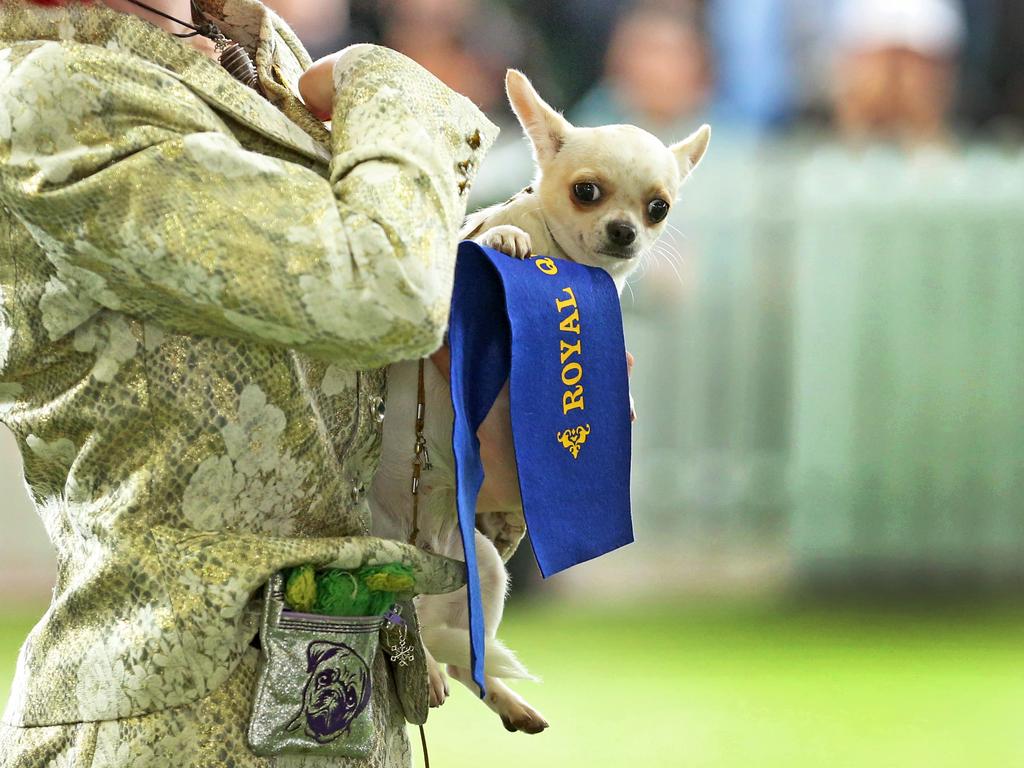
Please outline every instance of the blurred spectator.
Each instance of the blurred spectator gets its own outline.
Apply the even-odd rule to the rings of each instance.
[[[349,32],[349,0],[265,0],[266,5],[276,11],[296,32],[314,60],[322,56],[340,49],[352,41]]]
[[[614,28],[606,56],[604,78],[584,98],[572,113],[572,118],[582,125],[598,125],[612,123],[629,123],[639,125],[667,141],[677,140],[688,134],[701,120],[708,106],[712,84],[711,61],[697,7],[691,3],[647,1],[635,4],[622,14]]]
[[[837,56],[834,97],[836,125],[844,138],[855,140],[890,140],[909,146],[947,142],[949,138],[949,113],[956,87],[958,57],[965,32],[962,10],[951,0],[848,0],[839,9],[836,28]]]
[[[1019,0],[971,0],[963,5],[968,35],[963,52],[962,83],[959,96],[959,108],[971,123],[993,134],[1019,140],[1024,132],[1024,4]]]
[[[532,174],[530,155],[505,98],[504,79],[506,70],[511,67],[524,71],[543,95],[557,106],[561,101],[548,72],[544,48],[532,27],[521,23],[505,4],[483,0],[377,0],[371,9],[365,0],[356,0],[356,15],[360,25],[377,29],[380,41],[408,55],[436,75],[449,86],[469,97],[502,127],[501,135],[489,154],[473,189],[472,207],[504,199],[525,186]]]
[[[530,29],[521,25],[505,5],[477,0],[382,0],[379,4],[382,43],[408,55],[436,75],[449,86],[467,96],[490,115],[502,122],[507,112],[504,106],[504,72],[509,67],[525,69],[535,78],[543,77],[543,53]]]
[[[586,93],[601,76],[604,64],[604,55],[613,26],[625,3],[621,0],[561,0],[555,3],[548,0],[508,0],[508,4],[518,9],[522,18],[530,23],[545,40],[548,54],[564,104],[574,103]]]
[[[787,70],[791,79],[789,90],[791,96],[795,127],[819,129],[831,123],[833,96],[833,78],[835,57],[835,40],[834,29],[837,7],[845,0],[789,0],[789,26],[788,35],[791,60]]]
[[[709,31],[715,53],[717,76],[716,112],[723,121],[757,131],[774,129],[786,124],[793,115],[797,81],[792,62],[792,40],[795,18],[802,11],[795,0],[711,0],[708,5]]]

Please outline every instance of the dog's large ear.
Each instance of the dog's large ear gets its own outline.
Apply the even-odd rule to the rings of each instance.
[[[678,143],[672,144],[669,148],[675,156],[679,170],[681,179],[685,179],[699,163],[705,154],[710,140],[711,130],[710,125],[704,124],[692,134]]]
[[[508,69],[506,77],[506,92],[513,110],[532,144],[536,160],[541,164],[547,162],[555,156],[561,148],[572,126],[565,118],[549,106],[538,94],[526,76],[514,69]]]

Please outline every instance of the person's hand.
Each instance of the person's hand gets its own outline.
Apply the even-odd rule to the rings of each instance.
[[[331,119],[334,93],[334,73],[336,66],[346,66],[374,46],[367,44],[355,44],[315,61],[300,77],[298,81],[299,94],[308,108],[318,119],[326,121]]]
[[[430,356],[431,360],[445,381],[450,385],[450,350],[446,343],[444,344]]]
[[[340,51],[324,57],[313,63],[300,77],[298,81],[299,94],[308,108],[318,119],[325,121],[331,119],[334,89],[333,75],[334,65],[341,54]]]
[[[626,351],[627,375],[631,376],[632,371],[635,360],[634,356],[630,352]],[[636,422],[636,413],[634,400],[630,392],[630,418],[631,422]]]

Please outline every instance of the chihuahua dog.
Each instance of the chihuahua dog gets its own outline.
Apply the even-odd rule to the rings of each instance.
[[[584,129],[573,125],[541,99],[525,75],[509,69],[505,84],[510,104],[532,146],[537,171],[532,184],[506,202],[469,216],[459,239],[470,239],[520,259],[536,254],[568,259],[607,270],[621,293],[627,279],[660,236],[681,184],[699,163],[709,143],[710,129],[706,124],[686,139],[668,147],[648,132],[627,124]],[[548,726],[542,715],[502,681],[509,678],[536,679],[496,637],[509,582],[504,563],[526,533],[513,454],[507,384],[479,432],[486,478],[477,505],[476,547],[484,607],[486,704],[500,716],[507,730],[538,733]],[[445,365],[424,365],[426,442],[432,468],[422,473],[416,544],[427,550],[462,560],[462,543],[457,524],[454,465],[451,447],[452,409]],[[375,534],[408,540],[413,530],[409,489],[418,383],[418,361],[390,365],[388,376],[388,415],[383,432],[381,461],[369,496]],[[431,707],[442,704],[449,692],[441,662],[451,676],[478,692],[470,676],[466,588],[447,595],[419,595],[416,605],[428,661]]]

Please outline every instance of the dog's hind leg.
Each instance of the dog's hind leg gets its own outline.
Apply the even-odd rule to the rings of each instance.
[[[507,730],[512,732],[519,731],[532,734],[539,733],[549,727],[547,720],[523,698],[500,679],[485,675],[487,694],[484,700],[488,707],[498,714]],[[449,664],[447,668],[450,675],[479,696],[479,688],[474,682],[469,668]]]
[[[509,650],[495,636],[502,617],[508,582],[507,571],[491,540],[477,531],[476,546],[483,602],[485,631],[487,636],[486,665],[489,669],[501,668],[499,674],[509,677],[532,677]],[[498,677],[486,673],[485,682],[487,693],[485,704],[498,714],[507,730],[539,733],[549,726],[545,718]],[[467,664],[449,664],[448,673],[479,696],[479,688],[473,681]],[[463,629],[459,635],[465,637]],[[464,658],[468,658],[468,648]]]
[[[487,537],[477,532],[475,538],[480,578],[486,646],[485,656],[486,674],[506,678],[536,679],[495,636],[502,617],[508,581],[507,572],[495,547]],[[416,600],[423,642],[438,661],[468,667],[470,658],[469,637],[469,626],[465,587],[453,592],[440,595],[419,595]]]
[[[507,571],[493,542],[479,531],[475,531],[475,544],[483,607],[485,632],[488,638],[495,638],[503,615],[504,604],[507,597],[509,584]]]

